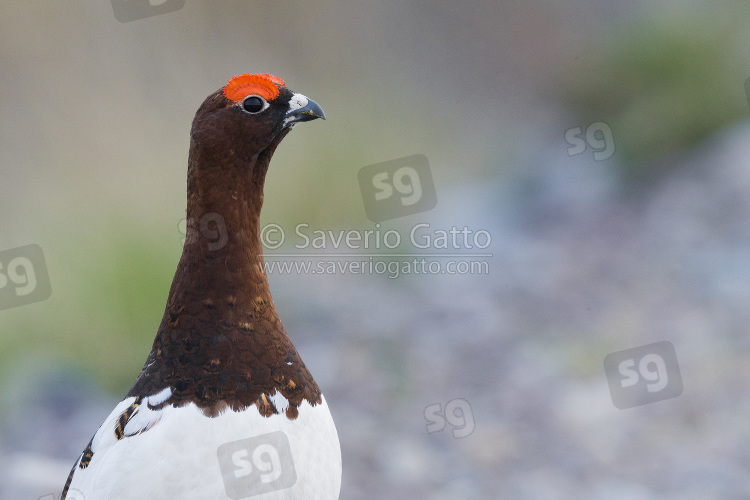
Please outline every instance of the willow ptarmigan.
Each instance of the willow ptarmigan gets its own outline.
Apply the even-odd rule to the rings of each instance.
[[[264,181],[274,149],[297,123],[325,117],[318,103],[288,89],[281,79],[268,73],[233,77],[226,85],[206,98],[192,122],[187,181],[187,218],[194,223],[194,237],[187,238],[170,290],[164,315],[146,363],[132,388],[102,424],[73,467],[62,494],[62,500],[253,499],[313,500],[339,498],[341,463],[339,439],[324,396],[286,334],[274,306],[263,264],[259,219],[263,200]],[[207,237],[216,234],[218,222],[224,225],[227,237],[218,242]]]

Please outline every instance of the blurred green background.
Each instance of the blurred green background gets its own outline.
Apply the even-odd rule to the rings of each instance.
[[[599,121],[610,125],[617,145],[615,156],[600,167],[615,178],[614,197],[646,198],[703,145],[748,117],[748,104],[743,85],[750,72],[750,6],[743,2],[656,2],[483,0],[465,3],[431,0],[360,2],[189,1],[178,11],[125,23],[116,22],[110,2],[4,2],[0,19],[0,251],[33,243],[43,248],[53,290],[47,301],[0,311],[0,418],[8,419],[35,397],[17,388],[45,373],[73,384],[84,380],[116,401],[130,388],[150,349],[180,252],[190,122],[200,102],[230,77],[245,72],[270,72],[283,78],[290,88],[314,99],[324,108],[328,120],[297,128],[276,152],[267,181],[263,219],[288,229],[303,221],[315,229],[373,229],[365,215],[356,175],[362,166],[415,154],[427,155],[438,192],[438,209],[428,221],[452,221],[467,213],[472,224],[490,224],[508,211],[523,210],[529,198],[545,196],[537,181],[522,178],[552,155],[566,160],[565,130]],[[283,288],[293,282],[271,280],[276,299],[299,326],[311,322],[338,324],[334,318],[317,318]],[[383,373],[400,378],[399,342],[375,349]],[[462,499],[462,486],[452,490],[413,485],[393,491],[419,498],[439,498],[438,489]],[[351,285],[363,294],[375,283],[396,293],[413,285],[360,276]],[[396,498],[367,493],[367,485],[349,475],[349,498]],[[470,280],[469,287],[481,289],[505,280],[503,273]],[[582,344],[556,353],[567,360],[589,355]],[[299,276],[314,295],[328,278]],[[427,281],[430,287],[447,290],[455,286],[449,279]],[[407,228],[418,219],[388,221],[383,227]],[[409,344],[409,322],[391,325]],[[4,426],[6,449],[23,449]],[[480,474],[477,486],[465,498],[483,498]],[[56,449],[49,454],[66,463],[75,459]],[[505,269],[496,247],[492,270]],[[488,202],[472,210],[475,194]],[[518,252],[535,252],[520,240]],[[575,498],[616,498],[594,494]]]

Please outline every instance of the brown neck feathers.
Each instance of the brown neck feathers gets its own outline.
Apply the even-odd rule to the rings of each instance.
[[[163,404],[179,405],[194,403],[208,415],[214,416],[226,408],[240,410],[255,404],[263,415],[269,416],[278,412],[268,397],[277,392],[290,401],[285,416],[294,418],[303,399],[314,405],[321,401],[320,390],[289,339],[275,310],[263,264],[260,230],[260,215],[263,199],[263,184],[272,153],[285,134],[281,133],[261,153],[250,155],[224,148],[221,156],[211,155],[211,149],[191,144],[188,173],[188,196],[187,205],[188,231],[184,249],[175,274],[164,315],[148,359],[129,396],[148,396],[170,386],[173,396]]]

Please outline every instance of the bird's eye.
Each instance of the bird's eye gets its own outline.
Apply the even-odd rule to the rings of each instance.
[[[256,95],[252,95],[245,98],[242,103],[242,108],[247,112],[253,114],[257,113],[265,109],[267,104],[264,99]]]

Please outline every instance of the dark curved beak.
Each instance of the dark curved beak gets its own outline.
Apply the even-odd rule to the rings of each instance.
[[[287,112],[285,122],[288,124],[313,120],[318,118],[325,119],[325,115],[321,107],[314,101],[308,98],[308,102],[306,106],[296,109],[296,110]]]

